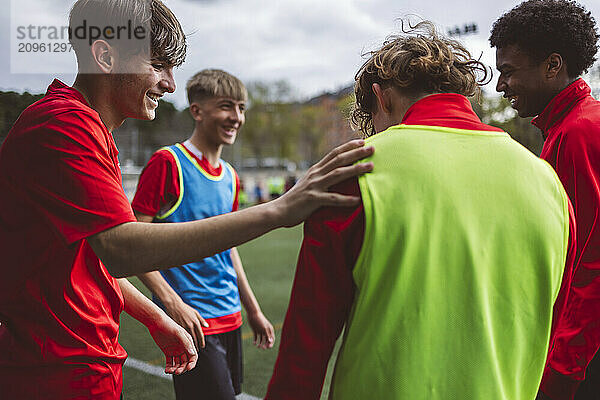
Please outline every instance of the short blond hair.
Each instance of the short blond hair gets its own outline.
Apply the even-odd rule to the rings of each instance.
[[[239,101],[247,101],[248,95],[247,90],[243,83],[236,77],[222,70],[216,69],[205,69],[195,74],[187,83],[186,87],[189,104],[196,102],[201,102],[209,98],[218,97],[227,97]]]
[[[385,88],[392,87],[409,96],[413,96],[431,93],[456,93],[468,96],[473,95],[479,90],[479,86],[488,82],[491,77],[491,70],[479,61],[473,59],[467,49],[459,42],[439,36],[432,22],[422,21],[415,25],[407,24],[409,28],[405,30],[405,22],[401,22],[403,34],[388,37],[379,50],[366,53],[370,56],[356,74],[354,87],[356,102],[352,115],[352,121],[367,137],[375,133],[371,114],[376,110],[376,101],[372,89],[372,84],[377,83]]]

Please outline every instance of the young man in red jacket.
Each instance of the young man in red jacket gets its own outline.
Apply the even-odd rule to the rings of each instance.
[[[119,314],[124,310],[146,325],[166,357],[166,372],[181,373],[194,367],[198,356],[191,336],[126,280],[118,278],[202,259],[279,227],[297,224],[321,204],[357,204],[358,198],[340,197],[326,191],[330,185],[365,168],[357,165],[334,170],[370,152],[355,142],[337,149],[308,172],[307,178],[286,195],[273,202],[234,213],[196,222],[177,224],[138,223],[123,191],[116,147],[111,133],[127,118],[153,120],[161,95],[175,91],[173,68],[182,64],[186,53],[185,35],[173,13],[160,0],[78,0],[72,8],[69,24],[74,34],[71,39],[78,63],[78,75],[72,88],[55,79],[43,99],[26,109],[12,128],[0,150],[0,264],[0,397],[10,399],[78,399],[117,400],[122,392],[122,367],[127,352],[118,344]],[[84,36],[86,26],[93,35]]]
[[[589,11],[572,0],[531,0],[522,3],[502,16],[494,23],[490,38],[491,45],[496,48],[496,64],[500,74],[496,89],[507,98],[520,117],[535,117],[532,123],[542,130],[545,142],[540,156],[554,167],[569,196],[574,208],[577,227],[577,264],[566,312],[558,323],[556,342],[550,350],[539,396],[554,399],[597,399],[600,394],[600,384],[596,377],[577,391],[578,385],[584,378],[588,366],[600,344],[600,103],[592,97],[590,87],[579,77],[594,63],[598,45],[598,34],[595,22]],[[590,385],[595,386],[588,396],[583,389]],[[588,374],[596,368],[588,368]]]

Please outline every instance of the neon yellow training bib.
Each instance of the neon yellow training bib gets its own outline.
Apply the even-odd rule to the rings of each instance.
[[[365,213],[365,233],[363,246],[353,272],[357,292],[336,367],[330,395],[332,399],[481,400],[531,400],[535,398],[544,367],[550,333],[553,305],[560,287],[566,258],[569,230],[567,197],[556,175],[550,166],[503,133],[422,126],[399,125],[367,140],[376,148],[373,158],[375,171],[359,178]]]

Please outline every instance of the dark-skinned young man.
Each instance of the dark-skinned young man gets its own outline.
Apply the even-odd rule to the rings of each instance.
[[[598,48],[598,33],[595,21],[590,12],[576,2],[567,0],[532,0],[521,3],[494,22],[490,38],[491,45],[496,48],[496,64],[500,74],[496,89],[507,98],[520,117],[535,117],[532,123],[541,130],[545,140],[541,155],[556,171],[574,207],[577,229],[577,243],[576,266],[566,310],[559,320],[555,340],[551,345],[538,397],[542,399],[597,399],[600,395],[600,385],[597,379],[589,379],[578,389],[579,384],[584,378],[587,367],[600,345],[600,103],[592,97],[590,87],[580,77],[595,61]],[[596,362],[592,362],[586,374],[594,373]]]

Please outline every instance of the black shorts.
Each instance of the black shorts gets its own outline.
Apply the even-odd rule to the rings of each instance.
[[[241,327],[233,331],[219,334],[205,336],[205,348],[199,350],[197,364],[195,368],[181,375],[173,375],[173,381],[177,400],[207,399],[214,400],[235,400],[235,396],[241,393],[241,385],[243,377],[242,364],[242,354]]]

